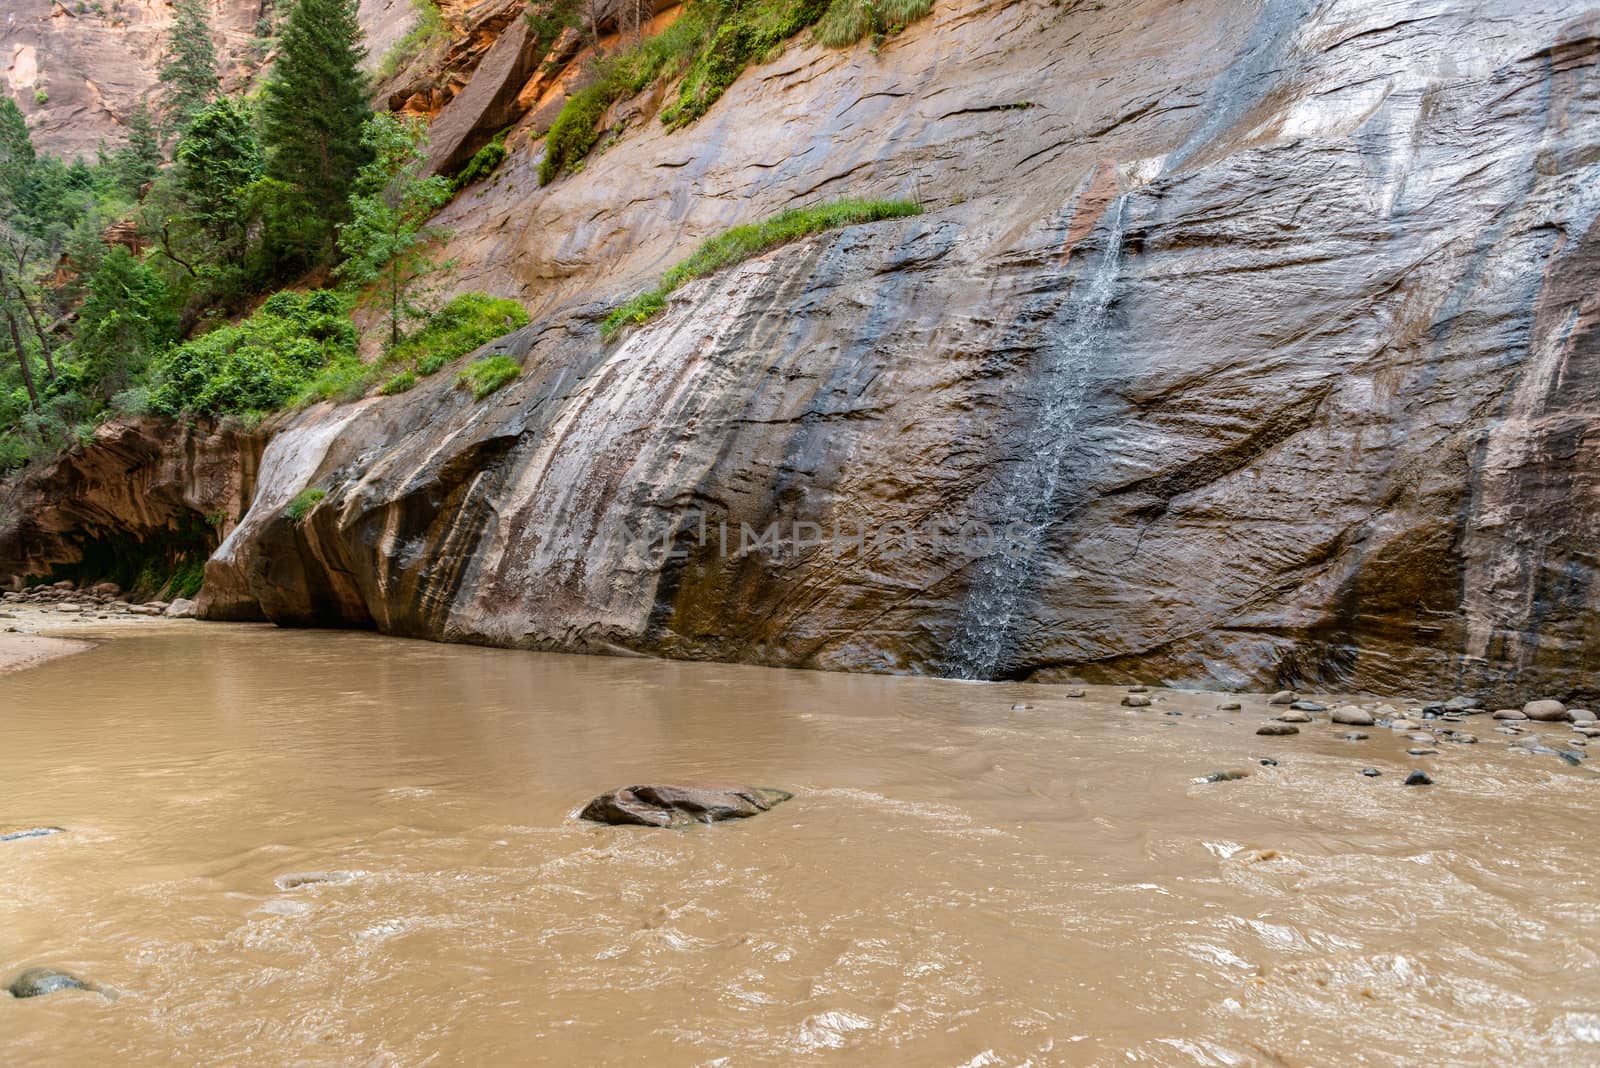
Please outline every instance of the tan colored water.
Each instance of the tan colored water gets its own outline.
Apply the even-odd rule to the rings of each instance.
[[[0,824],[60,824],[68,834],[0,844],[0,979],[34,963],[65,967],[114,991],[0,1001],[0,1048],[11,1065],[409,1065],[811,1065],[1594,1063],[1600,1055],[1600,847],[1591,829],[1598,777],[1550,758],[1513,756],[1479,718],[1480,746],[1453,746],[1426,762],[1438,785],[1402,788],[1405,743],[1381,728],[1359,744],[1320,724],[1289,740],[1254,737],[1262,709],[1202,718],[1216,698],[1172,693],[1154,710],[1119,709],[1110,689],[1073,702],[1052,689],[529,654],[340,634],[197,625],[131,637],[0,680]],[[593,793],[629,782],[715,777],[792,788],[797,799],[753,820],[684,832],[586,826],[570,816]],[[1235,766],[1255,773],[1242,782],[1194,785],[1192,777]],[[290,885],[304,872],[337,873],[334,881]]]

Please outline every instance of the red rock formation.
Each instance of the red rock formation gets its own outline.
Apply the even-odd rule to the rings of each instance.
[[[496,176],[445,210],[459,286],[521,296],[539,319],[501,346],[526,368],[518,381],[476,403],[443,373],[403,396],[309,410],[287,421],[268,444],[253,506],[209,565],[202,611],[525,647],[645,653],[839,669],[1351,687],[1389,692],[1529,690],[1595,697],[1600,546],[1594,327],[1600,268],[1589,164],[1600,157],[1600,4],[1539,0],[1517,5],[1202,0],[997,6],[952,0],[878,49],[824,50],[801,41],[744,74],[702,120],[677,133],[640,121],[578,174],[538,187],[538,145],[518,146]],[[708,235],[789,207],[847,195],[916,197],[930,214],[813,238],[679,290],[663,317],[606,345],[597,321]],[[1030,542],[1011,563],[922,535],[904,552],[877,533],[938,522],[1020,523]],[[796,523],[870,533],[861,550],[840,554],[793,534]],[[283,507],[308,485],[329,496],[298,522]],[[740,547],[739,533],[775,525],[783,537]],[[667,533],[669,554],[650,553],[631,535]]]

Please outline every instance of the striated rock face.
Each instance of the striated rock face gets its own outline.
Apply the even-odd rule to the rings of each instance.
[[[167,30],[174,15],[171,0],[7,0],[0,10],[0,90],[8,91],[28,117],[33,139],[41,151],[69,158],[80,155],[92,159],[100,142],[114,149],[127,141],[126,122],[142,97],[155,106]],[[207,0],[224,85],[234,90],[249,85],[271,62],[271,40],[256,37],[261,19],[287,16],[288,0]],[[418,16],[411,0],[361,0],[358,16],[366,32],[371,67],[415,25]]]
[[[654,99],[630,102],[638,125],[577,175],[537,190],[530,150],[446,210],[462,285],[521,296],[542,318],[498,345],[525,365],[523,377],[479,403],[451,387],[449,371],[402,396],[301,413],[266,446],[255,503],[209,564],[199,612],[538,648],[637,652],[825,668],[1039,678],[1202,680],[1245,685],[1594,695],[1600,532],[1597,317],[1600,306],[1600,4],[1553,0],[1122,0],[1101,5],[940,1],[933,16],[871,52],[799,45],[743,75],[702,121],[669,135],[651,117]],[[677,291],[666,315],[606,346],[595,329],[604,311],[718,229],[841,194],[912,196],[932,207],[925,216],[817,237]],[[299,522],[283,510],[307,486],[329,495]],[[1009,530],[1005,552],[983,550],[982,530]]]
[[[0,486],[0,582],[15,586],[26,576],[66,571],[87,563],[104,568],[140,546],[154,546],[195,537],[214,546],[250,504],[261,443],[255,436],[204,424],[176,427],[152,420],[109,423],[99,428],[92,442],[70,449],[50,464]]]

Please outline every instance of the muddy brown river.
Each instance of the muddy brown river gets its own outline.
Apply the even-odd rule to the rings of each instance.
[[[0,1050],[12,1065],[1104,1065],[1576,1064],[1600,1062],[1600,844],[1592,828],[1600,775],[1547,756],[1516,754],[1485,716],[1467,725],[1483,741],[1411,758],[1405,739],[1379,727],[1360,743],[1319,722],[1286,739],[1254,736],[1270,712],[1259,697],[1237,713],[1216,712],[1217,695],[1160,691],[1151,709],[1120,708],[1121,691],[985,684],[522,653],[323,632],[196,624],[120,634],[93,651],[0,678],[0,826],[59,825],[66,833],[0,843],[0,982],[32,964],[65,968],[102,988],[0,1003]],[[623,783],[728,779],[793,790],[796,799],[754,819],[685,831],[600,827],[573,818],[590,796]],[[1252,773],[1238,782],[1194,783],[1195,778],[1230,768]],[[1419,765],[1436,785],[1401,785]]]

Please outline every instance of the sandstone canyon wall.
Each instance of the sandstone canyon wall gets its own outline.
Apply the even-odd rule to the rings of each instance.
[[[0,88],[7,90],[26,114],[35,144],[42,151],[69,159],[78,155],[92,160],[100,143],[114,149],[127,143],[127,121],[141,100],[156,107],[166,34],[173,20],[173,0],[7,0],[0,12]],[[272,58],[273,39],[258,34],[288,12],[289,0],[205,0],[224,82],[231,91],[248,87]],[[417,21],[411,0],[360,0],[361,19],[368,32],[369,64],[374,65]]]
[[[940,0],[931,17],[874,49],[825,50],[801,41],[744,74],[701,121],[673,134],[654,121],[651,95],[617,109],[631,128],[579,173],[539,189],[537,106],[500,173],[445,209],[461,286],[522,298],[536,322],[495,345],[526,368],[515,383],[477,403],[440,374],[404,396],[303,410],[265,433],[254,499],[208,565],[202,613],[529,647],[977,677],[1134,679],[1425,692],[1598,694],[1600,523],[1600,233],[1600,3],[1543,0],[1109,0],[1104,4]],[[681,289],[662,317],[607,344],[596,329],[605,312],[713,232],[787,207],[845,195],[916,197],[928,214],[821,235]],[[925,536],[934,524],[1011,526],[1020,550],[985,554]],[[924,536],[816,546],[802,523],[847,533],[916,530]],[[302,522],[284,516],[286,503],[307,486],[329,494]],[[782,541],[740,546],[738,532],[777,523]]]

